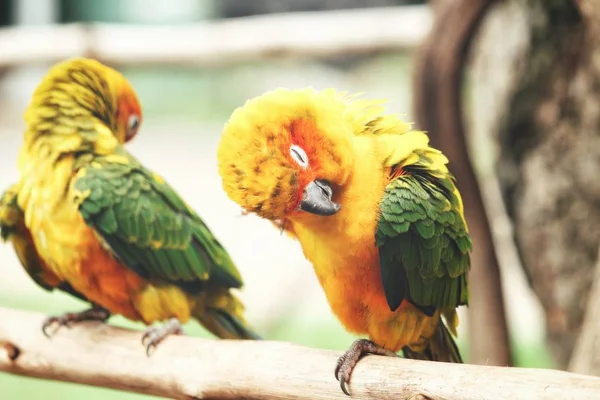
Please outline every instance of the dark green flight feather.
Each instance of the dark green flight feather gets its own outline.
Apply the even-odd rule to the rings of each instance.
[[[81,172],[77,174],[74,185],[80,212],[87,224],[92,227],[122,263],[146,279],[158,279],[172,282],[192,293],[202,290],[203,283],[209,279],[219,285],[237,288],[242,286],[241,276],[228,254],[195,212],[191,210],[170,186],[144,167],[124,149],[120,149],[116,155],[127,159],[126,163],[111,156],[97,156],[85,162]]]
[[[387,186],[380,204],[380,214],[376,236],[376,244],[379,248],[380,262],[383,284],[387,300],[391,310],[396,310],[404,298],[431,316],[437,308],[452,308],[468,304],[468,288],[467,273],[470,267],[471,240],[466,230],[466,224],[459,212],[459,201],[454,192],[455,188],[452,176],[448,173],[444,174],[428,170],[426,165],[417,164],[402,167],[404,173],[393,179]]]

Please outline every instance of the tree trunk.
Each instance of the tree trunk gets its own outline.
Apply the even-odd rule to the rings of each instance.
[[[594,38],[593,24],[583,16],[578,4],[588,6],[589,2],[566,0],[511,0],[500,3],[490,10],[475,47],[474,73],[472,83],[477,90],[472,110],[482,131],[493,137],[498,146],[497,172],[508,215],[513,222],[515,242],[532,287],[545,309],[548,343],[559,368],[566,367],[581,327],[594,274],[600,236],[600,124],[600,76],[598,68],[598,53]]]
[[[511,365],[511,357],[498,261],[495,252],[491,231],[478,182],[468,154],[462,115],[461,91],[463,69],[471,41],[493,0],[437,0],[434,5],[435,20],[432,32],[419,51],[416,69],[415,92],[415,110],[418,129],[428,130],[432,145],[443,151],[449,159],[451,172],[456,176],[458,188],[462,194],[466,216],[473,243],[473,251],[471,259],[469,319],[469,362],[477,364],[498,365]]]

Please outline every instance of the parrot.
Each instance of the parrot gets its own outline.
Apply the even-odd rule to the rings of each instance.
[[[356,339],[338,360],[334,372],[343,392],[349,396],[348,384],[354,367],[362,356],[368,354],[397,357],[401,349],[406,358],[459,363],[463,363],[456,341],[458,321],[457,308],[468,304],[468,277],[472,245],[464,215],[462,199],[442,152],[430,146],[427,132],[415,130],[397,115],[386,113],[384,100],[362,98],[363,93],[349,93],[330,88],[318,91],[311,87],[294,89],[278,88],[253,98],[233,111],[223,129],[217,149],[218,170],[226,195],[244,210],[270,221],[298,241],[307,260],[311,263],[332,311],[348,332],[367,338]]]
[[[140,321],[148,326],[141,339],[148,355],[170,334],[184,334],[182,324],[193,318],[218,338],[239,339],[261,339],[245,321],[244,307],[233,291],[243,286],[241,275],[228,253],[197,214],[160,175],[146,168],[123,147],[137,135],[142,119],[141,105],[131,85],[121,73],[91,58],[77,57],[62,61],[50,68],[35,90],[24,116],[26,127],[18,159],[19,181],[7,189],[0,198],[0,237],[11,244],[26,271],[37,284],[47,290],[61,290],[91,304],[91,308],[82,312],[50,317],[43,322],[44,334],[50,325],[67,326],[73,322],[88,320],[106,321],[112,314],[119,314],[133,321]],[[149,326],[156,322],[165,324]]]

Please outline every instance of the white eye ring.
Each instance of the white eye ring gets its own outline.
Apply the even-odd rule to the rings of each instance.
[[[140,123],[140,118],[137,114],[133,114],[129,116],[128,121],[127,133],[126,134],[128,138],[132,138],[136,134],[138,129],[139,129]]]
[[[290,148],[290,154],[294,160],[295,161],[303,168],[307,168],[309,164],[308,161],[308,157],[305,151],[300,146],[293,144]]]

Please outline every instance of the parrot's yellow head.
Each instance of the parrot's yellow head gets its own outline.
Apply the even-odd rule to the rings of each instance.
[[[130,83],[120,72],[97,61],[89,58],[78,57],[63,61],[53,66],[43,78],[35,91],[30,104],[25,114],[25,119],[30,131],[39,131],[38,126],[46,128],[45,133],[57,133],[63,134],[65,130],[61,128],[61,117],[68,119],[74,124],[85,125],[85,121],[96,120],[105,125],[114,135],[120,143],[125,143],[135,137],[141,124],[142,118],[142,110],[137,96]],[[52,127],[60,127],[51,132],[46,129]]]
[[[218,164],[224,190],[230,198],[247,210],[267,219],[279,219],[291,216],[295,213],[307,212],[319,215],[333,215],[339,211],[340,205],[335,202],[336,188],[343,186],[349,178],[354,161],[352,120],[348,118],[343,95],[330,89],[319,92],[310,88],[298,90],[277,89],[250,100],[243,106],[234,111],[224,129],[218,150]]]

